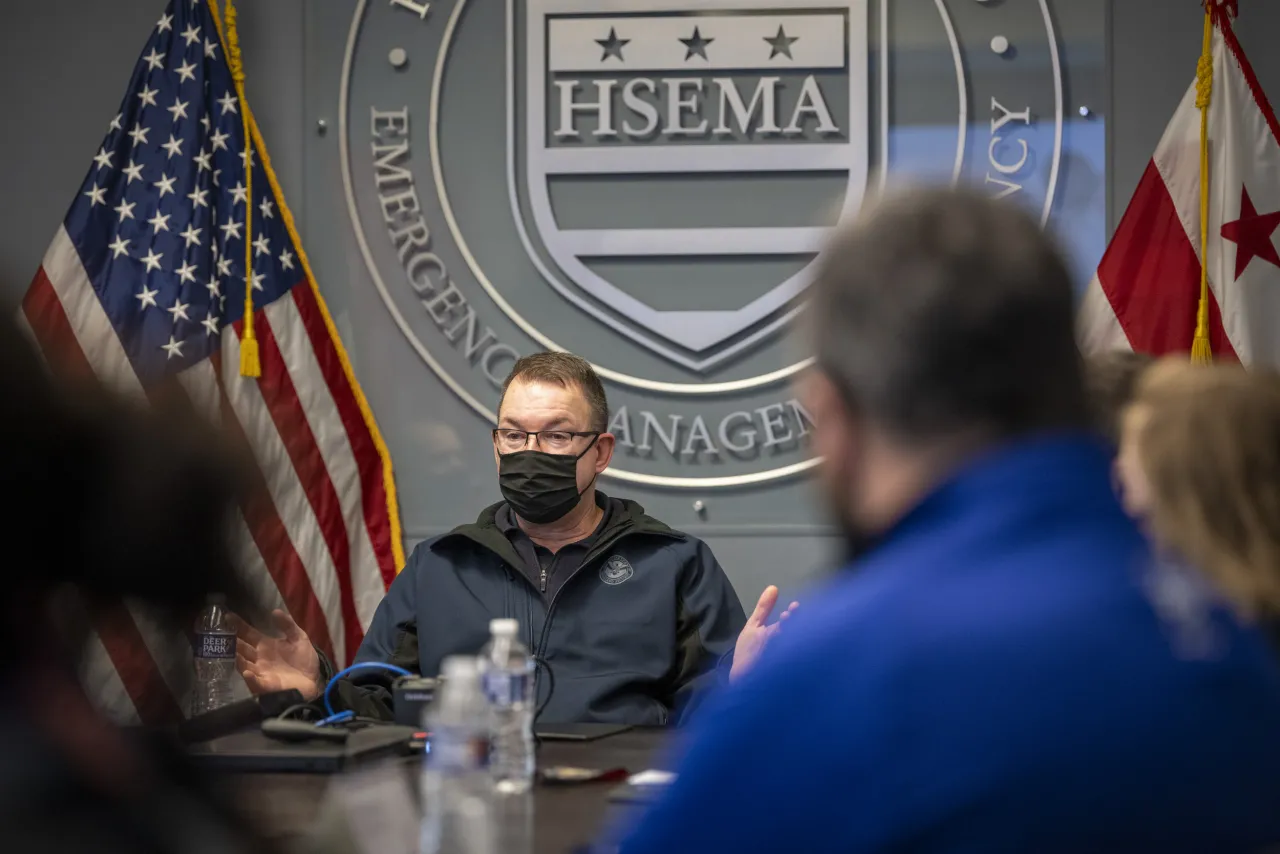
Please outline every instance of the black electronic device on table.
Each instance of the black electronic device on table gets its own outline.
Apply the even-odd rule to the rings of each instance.
[[[261,729],[262,734],[274,740],[292,743],[303,743],[317,741],[345,744],[353,731],[343,726],[320,726],[312,722],[276,718],[262,722]]]
[[[426,709],[430,706],[440,685],[440,680],[416,675],[398,678],[393,685],[393,705],[395,720],[398,725],[415,727],[421,729]]]
[[[561,723],[559,724],[540,724],[535,726],[535,735],[540,739],[546,741],[573,741],[578,742],[593,741],[622,733],[633,729],[633,725],[605,723]]]
[[[385,724],[371,725],[350,729],[322,727],[295,721],[267,720],[261,725],[190,747],[188,754],[194,763],[210,770],[226,772],[293,773],[337,773],[362,762],[401,754],[414,736],[416,728]]]
[[[198,715],[182,722],[178,728],[178,737],[183,742],[189,744],[207,741],[243,730],[264,720],[272,719],[293,708],[303,704],[302,694],[294,689],[252,696],[232,703],[216,710]]]

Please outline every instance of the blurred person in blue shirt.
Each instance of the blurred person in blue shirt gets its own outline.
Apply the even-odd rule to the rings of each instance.
[[[1280,677],[1261,635],[1241,623],[1199,574],[1155,558],[1111,489],[1111,448],[1095,435],[1073,332],[1073,291],[1063,258],[1033,219],[1013,207],[967,191],[923,190],[891,198],[837,237],[824,257],[809,307],[818,364],[807,390],[826,494],[849,543],[850,561],[770,642],[750,671],[712,699],[681,746],[676,779],[647,812],[624,828],[623,854],[672,854],[679,851],[794,852],[1255,852],[1280,841]]]

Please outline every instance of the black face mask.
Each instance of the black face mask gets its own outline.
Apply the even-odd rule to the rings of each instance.
[[[578,491],[576,479],[576,463],[597,443],[594,437],[591,444],[579,455],[553,454],[535,450],[528,450],[499,455],[499,484],[502,495],[521,519],[536,524],[546,524],[562,518],[576,506],[585,490]]]

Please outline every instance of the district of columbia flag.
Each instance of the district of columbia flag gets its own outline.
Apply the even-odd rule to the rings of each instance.
[[[1236,0],[1209,0],[1212,75],[1207,112],[1208,198],[1207,241],[1201,242],[1201,111],[1197,105],[1197,82],[1193,81],[1166,130],[1085,295],[1079,316],[1080,343],[1085,353],[1128,348],[1156,355],[1190,351],[1197,324],[1202,256],[1207,270],[1209,342],[1213,358],[1280,366],[1280,257],[1274,237],[1280,226],[1280,125],[1233,31]]]
[[[350,661],[403,558],[391,462],[320,293],[255,124],[232,73],[239,56],[230,1],[225,22],[214,0],[172,0],[150,34],[119,107],[21,305],[20,316],[54,371],[78,373],[144,402],[160,382],[175,379],[195,404],[252,454],[261,486],[236,519],[237,552],[261,599],[289,611],[319,647],[340,664]],[[183,715],[192,662],[189,644],[166,636],[134,605],[124,603],[96,626],[85,670],[86,685],[97,703],[120,722],[163,723]],[[261,376],[242,376],[242,349],[256,341],[257,361]],[[251,312],[246,314],[246,279],[251,286]]]

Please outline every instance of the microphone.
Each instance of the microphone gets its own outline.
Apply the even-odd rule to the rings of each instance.
[[[189,744],[207,741],[250,727],[266,719],[275,718],[291,707],[305,704],[301,694],[296,688],[257,695],[183,721],[178,728],[178,737],[184,743]]]

